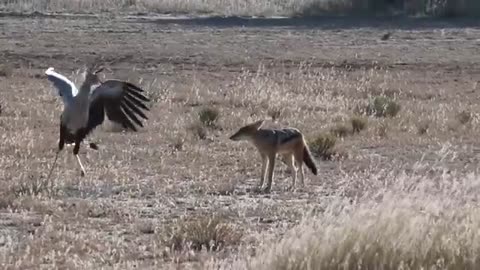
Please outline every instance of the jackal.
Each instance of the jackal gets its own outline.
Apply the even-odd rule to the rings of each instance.
[[[301,184],[304,185],[303,161],[315,176],[317,174],[317,168],[302,133],[297,129],[293,128],[273,129],[261,129],[265,120],[261,120],[243,127],[229,138],[234,141],[245,140],[250,140],[258,150],[262,159],[262,171],[260,181],[259,189],[264,192],[270,192],[272,184],[276,154],[280,154],[285,158],[284,162],[286,163],[293,175],[293,180],[292,184],[288,189],[295,188],[297,176],[297,171],[294,163],[296,163],[300,171],[301,177]],[[265,175],[268,170],[268,180],[267,185],[263,187]]]

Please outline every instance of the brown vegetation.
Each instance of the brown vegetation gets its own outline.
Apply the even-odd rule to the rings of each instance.
[[[475,28],[427,28],[395,29],[395,36],[385,42],[378,38],[386,31],[375,24],[367,27],[229,27],[150,23],[122,18],[71,18],[0,17],[0,25],[6,25],[0,35],[0,58],[12,68],[8,76],[0,76],[0,98],[3,111],[0,118],[0,266],[7,269],[45,268],[80,269],[286,269],[336,269],[340,267],[380,269],[478,269],[478,252],[478,167],[480,94],[477,90],[477,81],[480,76],[477,41],[480,31]],[[108,125],[100,128],[88,139],[101,147],[97,152],[84,147],[80,152],[89,173],[81,179],[69,146],[61,154],[51,179],[45,178],[53,160],[58,142],[58,125],[61,102],[43,73],[50,66],[79,83],[78,69],[97,58],[109,68],[104,77],[130,80],[145,88],[154,99],[145,128],[138,132],[112,132]],[[231,143],[227,137],[241,126],[254,120],[273,118],[266,126],[299,128],[317,153],[318,176],[306,172],[305,188],[292,192],[284,191],[291,182],[289,169],[279,161],[276,165],[272,194],[259,194],[249,191],[258,184],[260,157],[250,144]],[[393,117],[367,116],[361,112],[377,95],[402,106]],[[340,123],[356,134],[339,138],[332,136],[329,129]],[[345,159],[322,160],[321,153],[331,151],[333,142],[334,156],[346,151]]]
[[[392,1],[382,0],[264,0],[253,1],[235,0],[226,2],[222,0],[195,1],[191,0],[169,0],[165,1],[147,0],[106,0],[102,1],[88,0],[8,0],[0,3],[0,9],[5,11],[24,12],[48,12],[93,13],[111,12],[150,13],[201,14],[254,16],[270,16],[274,15],[295,16],[340,15],[393,15],[397,14],[418,15],[427,15],[447,17],[462,16],[478,16],[480,12],[480,3],[476,0],[434,0],[430,1],[418,0],[396,0]]]

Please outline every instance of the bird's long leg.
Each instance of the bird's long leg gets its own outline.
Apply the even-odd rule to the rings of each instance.
[[[60,136],[59,140],[58,149],[56,152],[55,158],[53,163],[48,174],[46,180],[47,182],[47,184],[50,179],[52,173],[57,161],[59,154],[64,147],[65,143],[66,127],[61,124],[60,127]]]
[[[79,165],[81,169],[81,175],[82,177],[85,176],[86,172],[84,167],[81,161],[79,156],[77,155],[79,154],[75,155],[75,156],[77,159]]]
[[[81,169],[81,175],[82,177],[86,175],[86,171],[78,155],[81,141],[84,137],[85,134],[83,129],[78,131],[75,137],[75,145],[73,151],[73,153],[75,156]]]
[[[61,124],[60,127],[60,136],[58,148],[58,152],[57,153],[61,151],[62,150],[63,150],[65,143],[65,136],[67,131],[65,126]]]
[[[50,181],[50,178],[52,173],[57,161],[59,153],[60,153],[60,150],[57,150],[54,161],[51,167],[47,177],[46,180],[48,184],[48,181]]]
[[[292,155],[286,155],[286,162],[288,167],[292,174],[293,180],[292,179],[292,184],[286,189],[288,190],[294,190],[296,185],[297,175],[297,171],[294,163],[294,156]]]

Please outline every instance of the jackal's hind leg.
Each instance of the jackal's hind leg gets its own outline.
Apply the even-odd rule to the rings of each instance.
[[[305,175],[304,177],[303,162],[303,151],[297,151],[299,152],[295,153],[295,160],[298,167],[298,169],[300,172],[300,184],[303,188],[305,185],[304,181]]]
[[[288,190],[292,190],[295,188],[296,184],[297,176],[297,171],[294,162],[294,156],[292,155],[284,155],[285,161],[292,175],[292,184],[286,189]]]

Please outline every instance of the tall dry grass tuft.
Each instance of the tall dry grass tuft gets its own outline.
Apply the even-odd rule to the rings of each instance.
[[[220,114],[219,110],[215,108],[211,108],[207,107],[208,108],[203,108],[203,109],[199,111],[199,119],[202,124],[207,127],[216,127]]]
[[[169,0],[165,1],[147,0],[107,0],[103,1],[87,0],[10,0],[0,2],[0,9],[11,11],[30,12],[34,11],[45,12],[62,12],[85,13],[114,12],[154,12],[158,13],[199,14],[238,15],[289,15],[294,13],[293,11],[299,10],[311,1],[305,0],[271,0],[251,1],[235,0],[231,1],[215,0],[200,1],[186,0]]]
[[[362,196],[355,205],[346,200],[339,199],[329,205],[322,214],[306,220],[291,231],[276,244],[267,243],[255,258],[237,262],[235,266],[241,269],[263,269],[268,270],[299,269],[478,269],[480,265],[480,236],[477,231],[480,226],[480,209],[475,205],[480,197],[480,178],[476,176],[445,176],[440,179],[433,179],[410,177],[404,175],[394,179],[395,185]]]
[[[312,139],[309,143],[310,150],[311,150],[313,154],[323,159],[324,160],[328,160],[332,158],[335,153],[334,147],[336,143],[336,139],[333,135],[326,133],[320,133]]]
[[[197,219],[185,220],[180,220],[166,232],[167,238],[165,241],[166,246],[167,246],[174,250],[189,250],[187,249],[200,250],[205,249],[209,251],[216,251],[228,246],[236,245],[241,241],[242,233],[236,227],[224,219],[219,217],[202,217]]]

